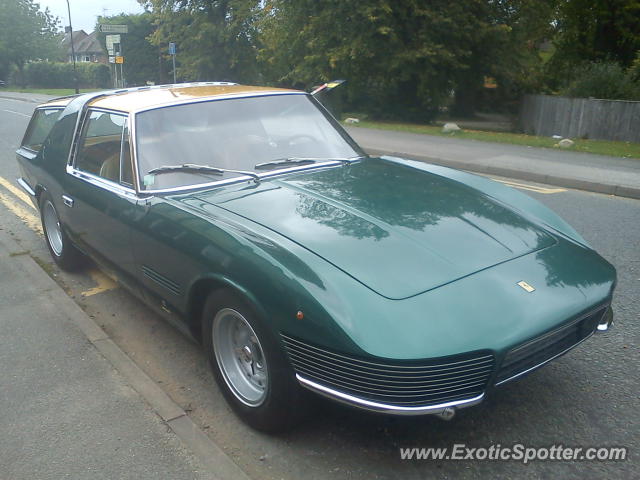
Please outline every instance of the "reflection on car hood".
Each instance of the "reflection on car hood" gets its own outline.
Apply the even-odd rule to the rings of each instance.
[[[228,193],[218,191],[198,192],[199,199],[237,214],[281,234],[318,255],[381,295],[394,299],[410,297],[503,262],[552,245],[556,240],[550,233],[478,191],[458,182],[407,166],[379,159],[370,159],[349,166],[310,171],[265,182],[252,188]]]

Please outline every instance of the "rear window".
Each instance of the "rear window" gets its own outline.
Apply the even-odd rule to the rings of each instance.
[[[26,133],[22,143],[22,147],[37,152],[42,148],[42,144],[49,134],[53,126],[56,122],[59,116],[61,109],[47,109],[46,108],[36,110],[30,122]]]

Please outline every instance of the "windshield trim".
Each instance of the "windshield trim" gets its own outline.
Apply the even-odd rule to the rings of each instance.
[[[188,99],[182,102],[145,107],[130,113],[130,133],[133,163],[135,180],[135,190],[138,195],[148,195],[179,192],[203,188],[222,186],[256,179],[252,176],[244,175],[216,181],[184,185],[162,189],[144,189],[142,185],[142,176],[139,168],[137,147],[138,141],[136,127],[138,114],[154,110],[182,105],[230,100],[238,98],[253,98],[282,95],[303,95],[309,98],[318,106],[320,111],[343,138],[354,150],[358,155],[348,160],[356,162],[368,157],[362,148],[353,140],[342,126],[324,106],[313,97],[305,92],[289,91],[279,92],[278,91],[254,94],[235,94],[197,99]],[[323,162],[273,170],[261,173],[256,172],[261,180],[275,176],[299,171],[344,165],[344,160],[329,160]]]
[[[140,191],[141,194],[151,194],[174,193],[197,189],[222,186],[249,181],[255,181],[254,177],[246,175],[239,175],[239,176],[216,181],[185,185],[163,189],[143,190]],[[261,181],[268,178],[285,174],[344,165],[344,160],[329,160],[329,161],[318,163],[287,168],[277,169],[267,172],[258,174]],[[365,156],[351,158],[349,163],[355,163],[364,159]]]

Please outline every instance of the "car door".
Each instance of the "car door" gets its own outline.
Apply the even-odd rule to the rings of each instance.
[[[121,281],[135,286],[135,268],[131,242],[131,224],[139,213],[138,200],[133,184],[128,116],[123,113],[89,108],[85,113],[79,137],[62,183],[63,193],[62,197],[67,213],[67,227],[72,240],[104,265],[113,269]]]

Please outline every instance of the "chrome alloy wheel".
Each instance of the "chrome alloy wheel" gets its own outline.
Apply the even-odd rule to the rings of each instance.
[[[217,313],[213,321],[212,338],[216,360],[226,384],[237,398],[246,405],[256,407],[262,404],[267,396],[268,386],[268,368],[261,344],[255,332],[247,320],[238,312],[229,308],[224,308]]]
[[[63,247],[62,232],[59,220],[55,208],[51,202],[47,200],[44,205],[43,214],[43,221],[48,242],[52,250],[58,257],[62,255]]]

